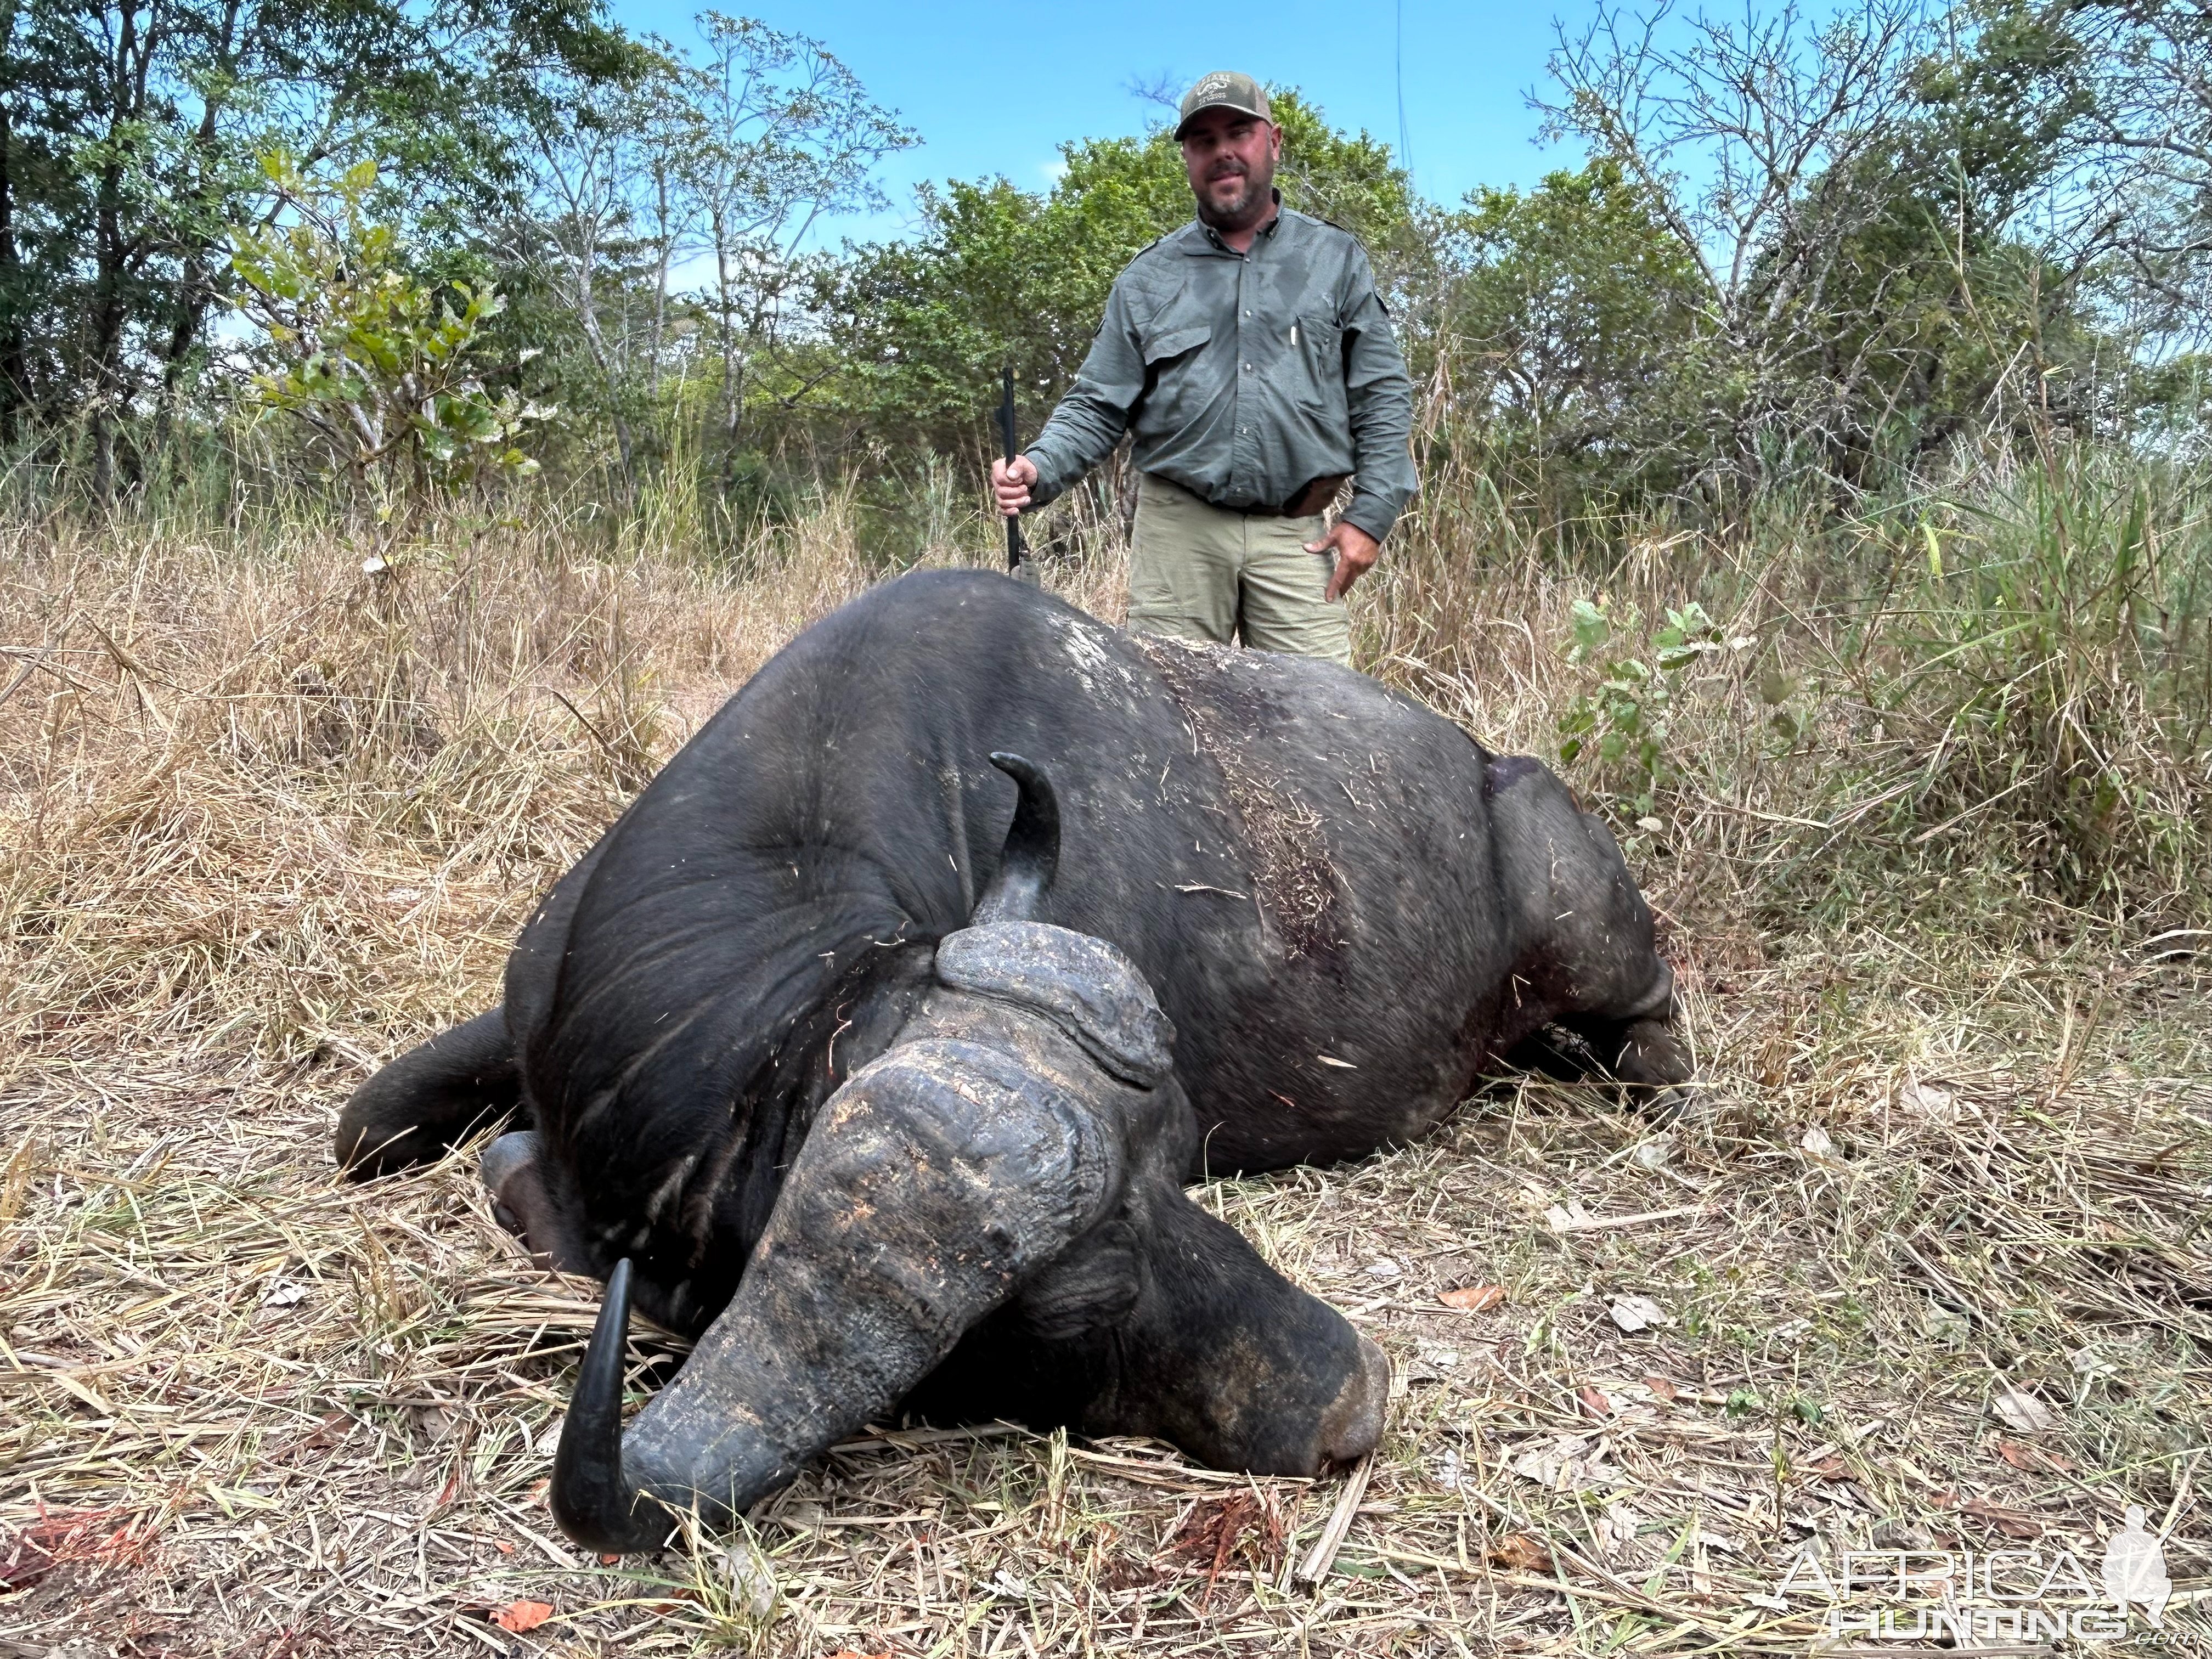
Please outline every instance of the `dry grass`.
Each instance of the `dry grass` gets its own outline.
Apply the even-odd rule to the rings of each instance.
[[[2212,1321],[2212,1027],[2189,890],[2087,918],[1960,842],[1848,807],[1911,729],[1869,735],[1839,679],[1814,741],[1780,752],[1759,736],[1767,641],[1801,667],[1840,653],[1833,635],[1769,625],[1804,596],[1754,582],[1723,620],[1764,643],[1714,665],[1680,717],[1686,775],[1631,852],[1666,918],[1708,1092],[1698,1116],[1664,1133],[1582,1087],[1504,1080],[1423,1143],[1352,1166],[1208,1187],[1204,1199],[1390,1351],[1405,1388],[1342,1548],[1317,1585],[1292,1571],[1328,1521],[1341,1486],[1213,1475],[1151,1443],[1087,1444],[1009,1430],[888,1434],[841,1449],[758,1517],[751,1540],[617,1568],[580,1556],[553,1531],[541,1489],[592,1287],[533,1273],[490,1220],[467,1157],[368,1190],[335,1183],[325,1149],[337,1105],[375,1062],[491,998],[506,944],[532,902],[668,751],[781,641],[868,580],[832,505],[787,547],[712,571],[660,552],[606,563],[550,533],[464,543],[377,578],[336,538],[244,547],[167,532],[15,532],[0,549],[0,1653],[650,1655],[727,1649],[784,1655],[1805,1652],[1814,1605],[1771,1595],[1808,1540],[2076,1550],[2092,1573],[2127,1501],[2169,1528],[2171,1645],[2206,1648]],[[1559,654],[1575,586],[1525,555],[1468,569],[1409,551],[1364,613],[1366,660],[1495,741],[1540,750],[1571,679]],[[1651,550],[1610,580],[1647,607],[1680,597],[1694,548]],[[1112,615],[1119,570],[1103,552],[1054,576]],[[1611,1308],[1649,1297],[1665,1321],[1628,1334]],[[1486,1284],[1504,1300],[1465,1312],[1438,1294]]]

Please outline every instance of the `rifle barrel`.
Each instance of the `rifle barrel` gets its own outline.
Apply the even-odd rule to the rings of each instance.
[[[1018,458],[1013,371],[1009,364],[1003,370],[1000,422],[1005,460],[1010,464]],[[1018,566],[1027,551],[1017,515],[1008,515],[1006,520],[1008,570],[1012,571]]]

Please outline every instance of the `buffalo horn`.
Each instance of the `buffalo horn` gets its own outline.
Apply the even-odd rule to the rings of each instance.
[[[993,764],[1017,782],[1019,798],[1003,848],[1000,867],[976,904],[970,926],[1036,920],[1056,873],[1060,840],[1060,812],[1054,791],[1047,771],[1019,755],[999,750],[989,755]]]
[[[578,1378],[556,1452],[549,1498],[554,1513],[566,1534],[592,1550],[605,1553],[646,1552],[659,1548],[676,1528],[668,1511],[628,1480],[623,1470],[622,1409],[624,1350],[630,1305],[631,1262],[624,1257],[614,1269]]]

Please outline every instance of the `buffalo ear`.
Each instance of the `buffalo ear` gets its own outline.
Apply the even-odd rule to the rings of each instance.
[[[1060,848],[1060,813],[1055,792],[1045,769],[1019,755],[998,750],[989,757],[993,764],[1016,781],[1019,791],[1016,810],[1003,847],[1000,867],[979,899],[969,921],[972,927],[1037,920],[1055,876]]]

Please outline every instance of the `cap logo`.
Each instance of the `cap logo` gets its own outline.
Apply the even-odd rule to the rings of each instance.
[[[1207,76],[1201,80],[1193,90],[1193,96],[1206,96],[1227,88],[1231,83],[1228,75],[1217,73]]]

